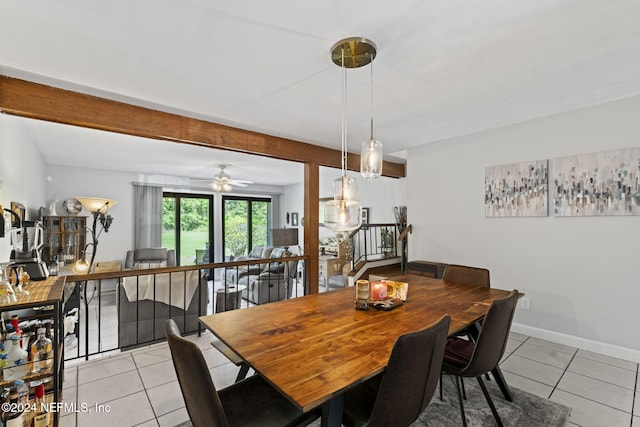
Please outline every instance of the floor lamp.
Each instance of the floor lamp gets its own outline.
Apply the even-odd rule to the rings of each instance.
[[[98,245],[98,239],[103,231],[108,232],[113,220],[112,216],[108,212],[110,208],[117,204],[117,201],[109,199],[90,197],[78,197],[77,199],[87,211],[91,212],[93,219],[92,227],[89,231],[91,234],[91,242],[87,243],[83,249],[83,253],[76,262],[73,267],[74,274],[85,274],[90,273],[94,263]],[[89,325],[88,306],[95,292],[95,284],[91,298],[88,298],[87,291],[88,285],[87,281],[81,282],[83,299],[85,308],[85,359],[88,360],[89,354]],[[86,259],[86,252],[90,245],[92,248],[91,257],[88,263]]]

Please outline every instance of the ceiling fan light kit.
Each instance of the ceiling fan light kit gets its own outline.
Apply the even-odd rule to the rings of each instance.
[[[346,68],[358,68],[370,64],[376,56],[376,46],[372,41],[361,37],[351,37],[338,41],[331,49],[331,60],[342,69],[342,133],[341,137],[342,175],[334,181],[334,199],[324,204],[324,225],[337,232],[346,232],[354,230],[361,226],[362,209],[359,202],[357,180],[347,176],[346,168],[347,162],[347,124],[346,119],[347,97],[347,85]],[[373,141],[378,143],[373,145],[371,155],[368,155],[366,161],[361,161],[361,169],[364,163],[365,169],[361,170],[363,176],[370,179],[375,178],[378,170],[381,174],[381,166],[375,170],[377,163],[374,155],[379,156],[381,164],[382,152],[382,142]],[[372,128],[371,139],[373,140],[373,117],[371,123]]]
[[[241,180],[236,180],[232,179],[225,171],[226,167],[227,168],[231,166],[227,164],[221,164],[217,166],[220,168],[220,172],[214,176],[211,186],[214,192],[229,192],[233,190],[233,186],[245,187],[249,184],[253,184],[253,181]]]

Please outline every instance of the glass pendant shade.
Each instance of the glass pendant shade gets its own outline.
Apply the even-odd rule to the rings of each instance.
[[[334,180],[334,199],[337,200],[353,201],[357,202],[359,198],[357,180],[354,178],[344,175]]]
[[[334,181],[334,199],[324,204],[324,225],[335,231],[351,231],[361,227],[361,207],[358,201],[358,194],[357,179],[344,175]]]
[[[357,201],[347,200],[337,200],[335,199],[324,203],[324,225],[335,231],[352,231],[358,229],[361,225],[361,206]]]
[[[361,166],[360,168],[361,174],[365,179],[372,180],[380,177],[382,173],[383,151],[383,145],[381,141],[373,139],[370,139],[363,142],[361,146]]]

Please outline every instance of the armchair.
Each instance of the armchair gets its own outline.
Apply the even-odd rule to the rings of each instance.
[[[124,269],[146,269],[151,268],[174,267],[176,266],[176,259],[175,250],[164,248],[142,248],[133,250],[127,251],[125,261]]]

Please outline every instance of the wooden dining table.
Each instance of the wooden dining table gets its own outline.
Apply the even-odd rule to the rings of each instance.
[[[201,322],[216,336],[301,410],[307,412],[322,406],[322,425],[340,425],[345,391],[384,371],[395,340],[401,335],[426,328],[447,314],[451,316],[449,333],[453,335],[484,317],[493,300],[508,297],[509,291],[491,288],[455,284],[421,276],[406,275],[393,278],[408,283],[408,295],[404,304],[388,312],[371,308],[365,311],[354,309],[355,288],[351,287],[222,313],[200,317]],[[510,398],[509,390],[501,376],[495,379],[501,384],[505,397]]]

